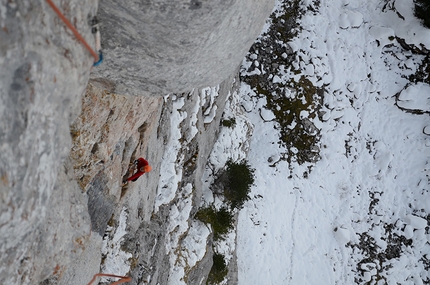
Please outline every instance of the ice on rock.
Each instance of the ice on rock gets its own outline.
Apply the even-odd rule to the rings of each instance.
[[[270,121],[276,118],[275,117],[275,116],[272,111],[269,110],[265,108],[261,108],[260,111],[261,117],[264,118],[262,119],[266,121]]]
[[[391,42],[390,38],[395,36],[394,32],[391,28],[385,27],[374,26],[369,29],[369,32],[372,37],[379,42],[382,47],[390,43],[392,43]]]
[[[420,83],[410,85],[399,94],[397,103],[399,107],[411,110],[421,110],[425,112],[430,110],[430,86],[427,84],[418,82]]]
[[[335,231],[335,237],[338,242],[342,245],[346,245],[351,239],[350,231],[346,229],[338,227]]]
[[[363,22],[363,16],[360,12],[352,11],[347,11],[347,12],[341,15],[340,17],[339,24],[342,29],[355,28],[356,28],[360,27]]]
[[[407,239],[409,239],[413,237],[413,227],[409,225],[407,225],[404,230],[404,234]]]
[[[424,219],[420,217],[413,215],[407,215],[404,219],[405,223],[411,226],[412,228],[417,229],[424,229],[427,225],[427,220]]]

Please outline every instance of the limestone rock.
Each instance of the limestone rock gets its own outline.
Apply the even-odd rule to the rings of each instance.
[[[79,244],[75,243],[76,239],[89,231],[89,222],[85,199],[79,195],[78,188],[62,166],[68,154],[71,144],[69,125],[79,112],[80,97],[89,79],[89,71],[93,61],[89,53],[66,28],[46,2],[41,0],[0,1],[0,180],[0,281],[5,284],[37,284],[46,277],[55,273],[59,274],[64,265],[71,259]],[[93,38],[87,22],[87,16],[95,13],[96,0],[72,1],[61,0],[56,2],[64,13],[76,26],[89,41]]]
[[[163,98],[126,96],[110,93],[97,83],[90,83],[82,100],[82,113],[71,126],[71,132],[73,140],[70,156],[74,163],[75,174],[79,184],[84,192],[88,195],[88,205],[92,223],[92,230],[103,236],[106,226],[114,211],[119,200],[124,194],[127,188],[121,186],[123,179],[129,168],[129,163],[142,156],[148,158],[148,154],[144,152],[148,147],[149,137],[157,127],[162,105]]]
[[[98,247],[99,239],[94,239],[93,235],[108,238],[107,225],[115,227],[122,209],[127,209],[127,232],[122,248],[132,255],[130,271],[134,284],[138,284],[151,280],[149,284],[166,284],[170,277],[171,271],[166,244],[170,238],[168,228],[173,206],[184,198],[179,191],[171,202],[163,205],[155,212],[154,207],[159,181],[164,146],[170,135],[170,118],[173,107],[172,97],[185,98],[181,112],[188,114],[181,125],[181,134],[183,138],[182,157],[179,167],[183,169],[183,174],[179,188],[191,183],[194,189],[191,200],[194,206],[187,219],[192,220],[201,200],[202,192],[201,177],[219,130],[222,111],[218,111],[210,122],[205,121],[205,112],[208,106],[201,106],[201,90],[197,89],[191,92],[163,98],[119,95],[107,91],[106,82],[97,82],[91,81],[82,100],[82,112],[72,125],[73,145],[70,156],[74,164],[74,171],[82,190],[88,195],[88,209],[91,219],[92,239],[85,243],[86,248],[90,249],[95,260],[103,260],[101,254],[91,250]],[[126,173],[129,162],[140,156],[145,157],[153,167],[152,171],[125,187],[120,186],[121,181]],[[95,261],[89,259],[88,254],[82,253],[82,262],[74,262],[70,267],[65,269],[64,277],[58,284],[78,283],[82,275],[92,276],[93,272],[87,270],[87,263]],[[207,252],[203,259],[194,267],[189,269],[190,284],[208,275],[212,262],[211,252]],[[235,88],[233,76],[220,85],[219,93],[212,107],[217,110],[223,110],[228,94]],[[196,125],[198,132],[194,133],[189,127],[196,111]]]
[[[92,82],[87,86],[93,59],[43,0],[0,1],[0,138],[0,280],[6,284],[84,284],[99,270],[101,241],[108,223],[114,223],[124,205],[129,210],[128,239],[137,243],[126,245],[134,255],[136,263],[130,272],[136,282],[152,274],[151,284],[165,284],[170,272],[163,243],[166,233],[164,223],[170,215],[170,205],[166,204],[154,215],[154,202],[159,180],[160,162],[169,134],[169,113],[172,109],[171,102],[160,97],[127,95],[164,95],[171,92],[187,98],[183,111],[191,113],[200,95],[199,87],[214,86],[231,76],[261,28],[271,8],[272,0],[183,1],[147,0],[118,3],[109,0],[99,3],[105,61],[98,69],[92,68]],[[192,219],[201,198],[201,175],[218,132],[220,117],[234,78],[230,77],[221,84],[217,105],[219,111],[210,123],[205,122],[203,111],[199,113],[199,133],[183,148],[184,162],[193,162],[186,165],[181,187],[188,183],[194,185]],[[55,0],[56,4],[90,44],[95,44],[88,21],[96,12],[97,0]],[[153,171],[128,187],[121,187],[121,180],[127,175],[129,163],[141,155],[152,163]],[[194,279],[208,271],[208,263],[202,262],[190,274]],[[184,136],[190,136],[185,126],[190,124],[189,117],[182,131]],[[160,241],[154,247],[154,236]],[[180,201],[179,195],[172,203]]]
[[[105,57],[104,64],[92,71],[92,78],[101,78],[110,81],[116,94],[140,95],[148,93],[162,95],[187,92],[195,88],[217,85],[230,76],[239,65],[253,42],[260,32],[274,4],[274,0],[181,0],[177,1],[163,0],[134,0],[122,2],[105,0],[100,3],[99,16],[101,21],[102,47]]]

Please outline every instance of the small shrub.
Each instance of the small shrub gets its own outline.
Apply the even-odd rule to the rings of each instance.
[[[226,179],[224,191],[224,195],[230,203],[232,209],[235,208],[241,209],[246,201],[250,199],[249,195],[250,189],[254,182],[254,173],[255,169],[253,169],[244,161],[237,163],[235,163],[229,160],[226,165],[227,165],[226,174]]]
[[[416,17],[420,19],[425,27],[430,28],[430,0],[415,0],[415,11],[414,13]]]
[[[214,253],[213,258],[213,265],[209,274],[208,277],[206,284],[218,284],[222,282],[226,276],[228,272],[228,269],[225,262],[224,257],[223,255],[216,253]]]
[[[236,125],[236,121],[235,118],[229,118],[228,120],[224,120],[222,121],[222,125],[225,127],[232,128]]]
[[[214,240],[223,239],[223,236],[228,233],[228,231],[234,227],[233,223],[234,223],[233,215],[229,212],[227,208],[223,207],[217,210],[213,206],[209,206],[211,207],[201,209],[196,213],[196,218],[207,224],[211,224],[213,230],[214,236]]]

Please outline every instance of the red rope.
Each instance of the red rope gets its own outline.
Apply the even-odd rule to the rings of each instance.
[[[89,285],[90,285],[95,281],[97,277],[106,277],[121,278],[120,280],[113,283],[110,285],[115,285],[123,283],[132,281],[132,279],[131,277],[127,277],[110,274],[100,273],[96,274],[95,274],[92,279],[88,284]]]
[[[60,18],[66,25],[69,29],[70,28],[77,38],[92,55],[94,58],[96,63],[99,61],[99,57],[97,53],[93,50],[85,40],[75,28],[67,19],[52,1],[53,0],[46,0],[46,1]]]

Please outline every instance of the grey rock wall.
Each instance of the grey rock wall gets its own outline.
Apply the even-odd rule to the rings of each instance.
[[[85,203],[76,184],[73,180],[73,175],[66,175],[63,164],[71,146],[69,124],[79,112],[80,104],[80,97],[86,86],[92,61],[91,55],[81,46],[44,1],[32,0],[11,1],[1,0],[0,5],[0,265],[0,284],[35,284],[54,273],[59,274],[63,265],[72,259],[73,251],[78,251],[76,240],[82,235],[89,232],[89,221]],[[86,17],[96,10],[96,0],[72,1],[55,1],[90,42],[92,38]]]
[[[88,281],[92,276],[96,268],[103,268],[103,257],[100,251],[102,237],[110,240],[113,230],[106,230],[109,224],[112,228],[117,224],[121,211],[127,208],[127,232],[121,245],[121,249],[132,254],[129,276],[133,279],[129,284],[168,284],[172,270],[166,246],[170,239],[169,223],[176,204],[180,204],[183,198],[179,190],[171,202],[160,207],[159,211],[155,212],[154,207],[160,175],[160,168],[165,145],[171,133],[170,124],[170,117],[173,110],[173,102],[171,98],[167,99],[117,95],[105,91],[106,86],[92,83],[87,88],[83,101],[82,113],[72,125],[73,145],[70,157],[79,184],[88,197],[88,209],[91,222],[91,236],[84,241],[85,249],[64,272],[64,277],[55,284],[78,284],[86,276]],[[197,89],[190,93],[175,95],[186,99],[181,111],[191,115],[198,108],[196,127],[198,131],[194,138],[187,143],[185,138],[181,150],[184,156],[177,166],[184,170],[179,189],[191,182],[194,190],[192,196],[193,209],[187,219],[191,222],[200,204],[203,189],[201,178],[210,153],[218,135],[221,118],[228,94],[236,88],[234,74],[220,85],[219,94],[214,100],[212,108],[217,109],[216,115],[210,123],[204,123],[204,113],[209,106],[199,106],[201,91]],[[126,173],[129,163],[138,157],[146,157],[152,166],[152,171],[142,177],[136,182],[123,187],[118,184]],[[186,284],[195,284],[207,275],[212,265],[212,249],[209,239],[205,256],[195,267],[188,269],[189,280]],[[182,138],[190,137],[192,116],[188,115],[181,126]]]
[[[101,22],[102,46],[105,56],[104,64],[92,72],[92,78],[108,79],[115,87],[114,92],[118,94],[140,95],[145,94],[159,95],[187,92],[195,88],[217,85],[231,75],[241,62],[249,48],[260,32],[273,6],[274,0],[135,0],[125,1],[101,0],[99,14]]]
[[[163,143],[170,130],[162,128],[163,120],[168,121],[168,112],[160,116],[163,98],[119,96],[113,100],[105,98],[102,92],[132,95],[160,95],[185,92],[189,109],[200,92],[198,87],[215,86],[230,76],[221,87],[223,96],[219,96],[219,111],[223,108],[235,69],[258,34],[272,6],[273,0],[257,0],[125,1],[121,2],[101,1],[99,14],[102,21],[102,44],[105,51],[105,62],[98,68],[91,68],[93,59],[61,21],[44,0],[0,1],[0,281],[5,284],[85,284],[100,270],[101,239],[109,219],[114,220],[123,206],[130,208],[130,239],[140,239],[137,230],[145,228],[148,238],[141,249],[136,248],[137,260],[145,265],[154,263],[153,283],[168,280],[169,268],[164,265],[166,257],[162,244],[163,228],[156,225],[169,217],[168,205],[164,205],[158,216],[152,217],[154,198],[158,180],[159,165],[153,164],[152,179],[146,179],[139,189],[122,189],[119,183],[132,156],[144,156],[155,163],[162,157]],[[200,176],[216,136],[221,112],[210,126],[201,124],[202,135],[192,141],[186,158],[191,158],[198,151],[200,157],[184,179],[201,189]],[[88,21],[97,11],[97,0],[54,0],[60,9],[90,44],[95,45]],[[81,100],[90,78],[90,70],[94,85],[102,86],[93,95],[92,100],[103,106],[105,113],[95,112],[94,106]],[[160,236],[160,245],[154,260],[147,260],[143,257],[151,246],[151,239]],[[210,269],[210,256],[206,256],[207,262],[201,264],[189,274],[196,278]],[[92,116],[81,122],[78,117],[82,107],[87,107]],[[78,122],[79,128],[72,130],[73,137],[83,139],[72,145],[70,124]],[[139,280],[147,274],[135,267],[130,274]],[[202,194],[199,189],[193,198],[193,203],[198,204]]]

